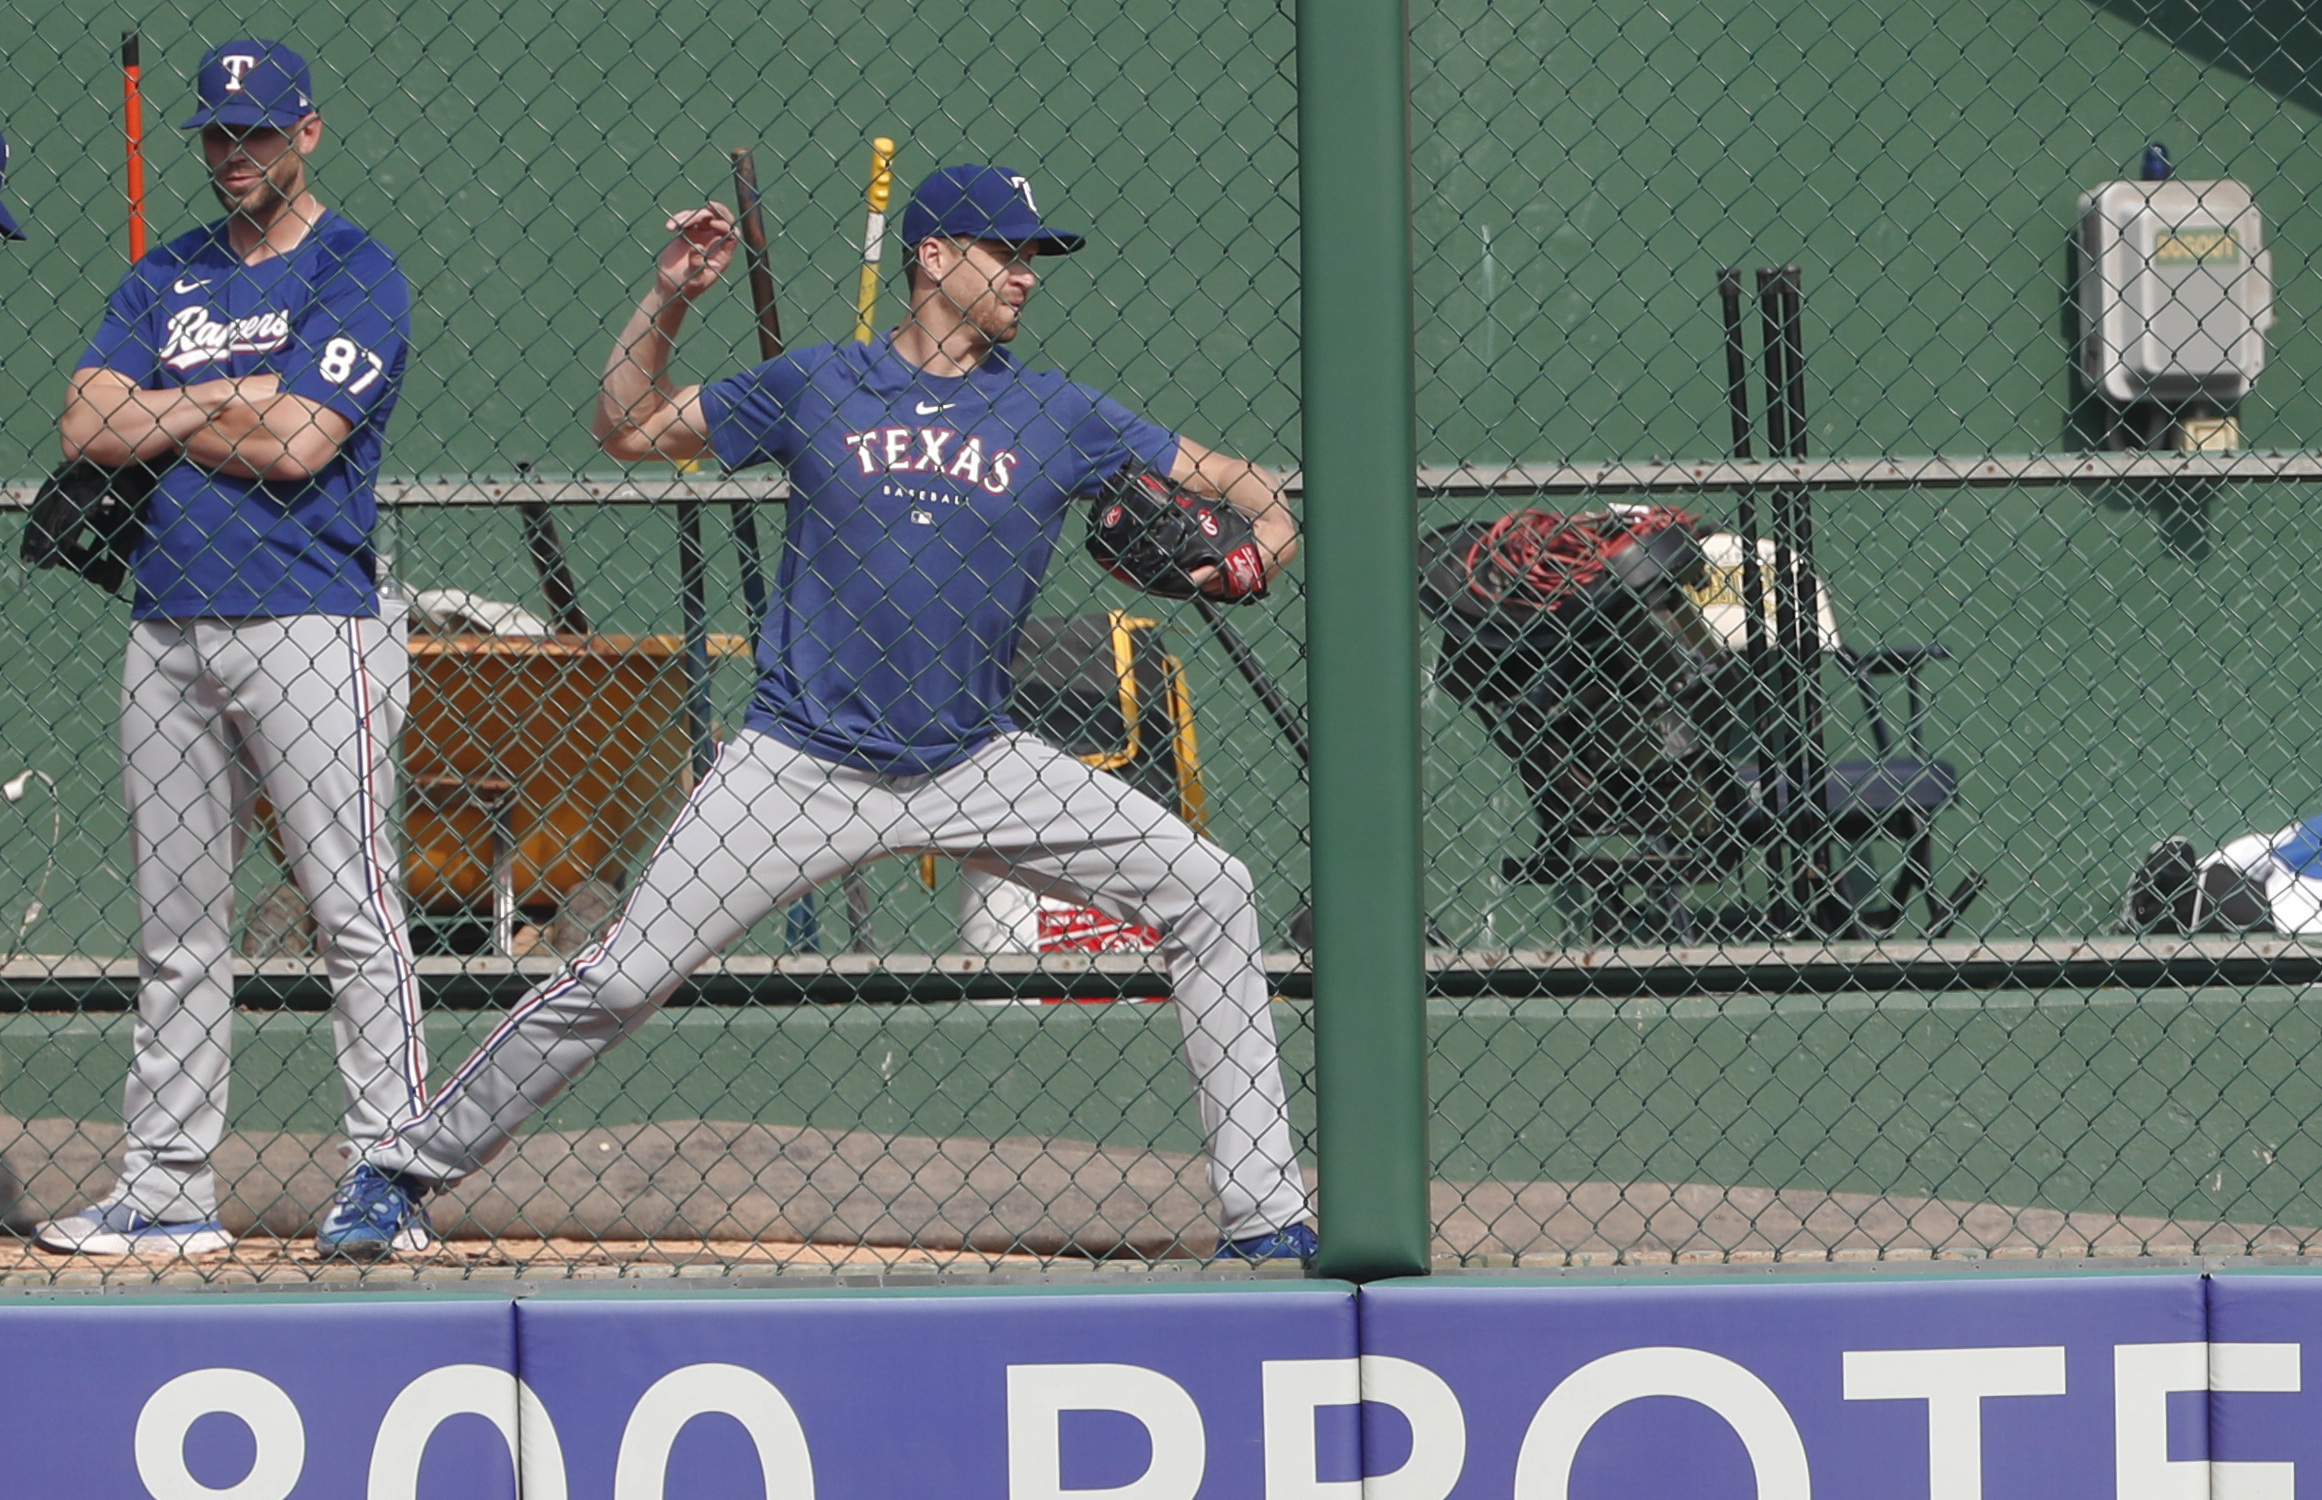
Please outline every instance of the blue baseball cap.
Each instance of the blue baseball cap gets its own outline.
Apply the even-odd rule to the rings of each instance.
[[[4,202],[0,202],[0,238],[15,239],[25,238],[7,209]],[[6,168],[9,154],[7,143],[4,136],[0,136],[0,186],[4,186]]]
[[[287,129],[314,111],[308,62],[296,52],[280,43],[253,39],[226,43],[205,55],[197,75],[198,110],[181,128],[194,131],[213,124],[236,128],[270,127]]]
[[[940,236],[996,240],[1018,245],[1031,244],[1043,253],[1060,254],[1076,252],[1086,244],[1084,236],[1053,231],[1042,223],[1027,178],[1009,169],[991,165],[956,165],[939,169],[919,184],[904,212],[902,234],[906,247],[915,247],[928,238]]]

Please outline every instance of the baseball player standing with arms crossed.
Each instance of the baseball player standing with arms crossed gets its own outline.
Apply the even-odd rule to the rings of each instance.
[[[325,1252],[375,1257],[423,1217],[423,1196],[478,1169],[561,1089],[758,919],[844,872],[895,851],[939,849],[970,865],[1161,929],[1208,1146],[1210,1183],[1220,1202],[1221,1258],[1312,1260],[1316,1245],[1288,1121],[1249,872],[1148,796],[1015,729],[1005,715],[1009,661],[1073,499],[1138,461],[1225,501],[1250,519],[1269,574],[1295,550],[1295,528],[1273,475],[1180,437],[1062,375],[1026,370],[1006,351],[1036,281],[1035,258],[1080,250],[1083,239],[1043,225],[1024,177],[991,166],[942,169],[922,183],[903,216],[911,314],[886,338],[797,350],[711,385],[672,390],[665,377],[674,339],[692,302],[715,283],[734,255],[734,219],[718,204],[676,215],[650,291],[624,327],[604,372],[594,429],[606,452],[625,461],[714,455],[729,470],[778,461],[793,483],[777,594],[757,647],[761,679],[744,729],[723,746],[603,941],[525,999],[445,1087],[349,1176],[317,1240]]]
[[[85,1254],[198,1253],[227,1247],[210,1158],[225,1129],[232,1014],[229,948],[234,867],[245,843],[255,791],[272,802],[293,876],[311,906],[335,991],[334,1024],[350,1140],[359,1150],[417,1107],[425,1082],[418,992],[389,833],[397,643],[382,629],[371,536],[383,432],[401,386],[409,328],[409,290],[390,252],[316,199],[305,168],[323,133],[303,58],[277,42],[228,42],[201,63],[195,129],[225,218],[159,247],[130,270],[73,379],[60,429],[67,459],[164,463],[134,560],[133,625],[123,683],[122,749],[140,915],[140,1005],[124,1106],[126,1161],[119,1185],[105,1200],[37,1231],[42,1247]]]

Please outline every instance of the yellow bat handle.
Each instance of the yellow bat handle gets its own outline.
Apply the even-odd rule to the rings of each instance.
[[[868,211],[858,292],[855,340],[860,343],[869,343],[873,336],[879,285],[879,270],[883,251],[886,215],[891,202],[893,187],[892,161],[897,147],[893,140],[883,137],[873,140],[872,166],[867,195]]]

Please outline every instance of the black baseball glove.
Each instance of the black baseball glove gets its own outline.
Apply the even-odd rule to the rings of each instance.
[[[1135,462],[1108,480],[1093,500],[1087,544],[1090,555],[1112,575],[1146,592],[1165,598],[1186,599],[1203,592],[1190,576],[1203,567],[1216,568],[1220,586],[1207,592],[1230,603],[1262,598],[1267,588],[1264,558],[1249,520],[1225,501],[1203,497]]]
[[[117,592],[126,579],[131,555],[145,533],[145,504],[162,469],[142,462],[111,470],[85,459],[66,464],[43,483],[33,501],[20,552],[29,566],[69,568],[108,592]]]

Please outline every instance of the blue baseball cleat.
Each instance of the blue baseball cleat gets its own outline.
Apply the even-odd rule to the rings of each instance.
[[[322,1255],[377,1260],[392,1253],[424,1250],[433,1247],[436,1238],[422,1202],[427,1187],[415,1179],[360,1163],[340,1186],[316,1236],[316,1248]]]
[[[1310,1267],[1318,1255],[1318,1239],[1315,1229],[1301,1222],[1278,1230],[1250,1236],[1222,1244],[1212,1256],[1212,1263],[1238,1260],[1253,1263],[1292,1259]]]

